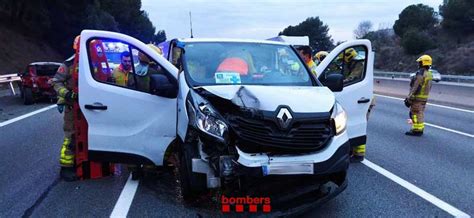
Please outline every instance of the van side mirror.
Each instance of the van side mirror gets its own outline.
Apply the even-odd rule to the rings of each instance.
[[[178,93],[178,89],[177,82],[173,80],[170,80],[166,75],[160,74],[152,74],[154,75],[150,75],[150,92],[151,94],[160,96],[168,98],[176,98]]]
[[[334,92],[338,92],[343,90],[343,82],[344,78],[343,75],[339,74],[331,74],[327,76],[323,83],[326,86],[332,91]]]

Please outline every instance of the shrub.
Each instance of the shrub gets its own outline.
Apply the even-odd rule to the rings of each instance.
[[[402,46],[407,54],[415,55],[420,54],[425,51],[431,49],[436,48],[436,47],[434,42],[426,32],[422,32],[414,30],[408,30],[403,36],[401,42]]]

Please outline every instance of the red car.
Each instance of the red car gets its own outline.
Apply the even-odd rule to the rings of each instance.
[[[36,62],[28,65],[26,69],[23,73],[20,73],[21,81],[20,89],[23,100],[25,105],[33,104],[37,99],[43,98],[56,99],[56,93],[53,88],[52,79],[54,76],[61,63],[51,62]]]

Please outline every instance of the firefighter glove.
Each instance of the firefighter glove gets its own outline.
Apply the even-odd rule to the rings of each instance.
[[[74,100],[78,98],[78,94],[73,92],[74,91],[68,91],[65,96],[65,99],[69,101]]]

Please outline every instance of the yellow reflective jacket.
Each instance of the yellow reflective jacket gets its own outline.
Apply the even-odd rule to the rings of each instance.
[[[308,67],[311,71],[311,74],[312,72],[317,79],[317,75],[316,68],[317,66],[313,60],[310,60],[310,61],[306,63]]]
[[[112,77],[114,78],[115,82],[115,84],[126,87],[128,86],[128,82],[130,70],[128,71],[124,69],[123,68],[121,64],[119,66],[114,69],[112,73]]]
[[[420,69],[412,79],[410,85],[410,90],[409,97],[411,100],[426,101],[428,100],[429,95],[431,87],[432,79],[433,78],[431,70],[428,70]]]

